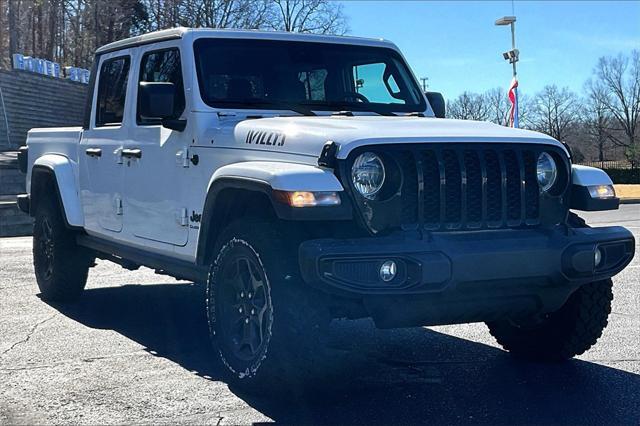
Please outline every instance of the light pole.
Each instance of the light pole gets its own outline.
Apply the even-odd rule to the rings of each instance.
[[[420,79],[422,83],[423,88],[423,92],[426,92],[427,90],[427,81],[430,79],[427,77],[421,77]]]
[[[511,63],[513,67],[513,75],[514,81],[517,81],[517,74],[516,63],[519,59],[519,52],[515,44],[515,28],[516,16],[505,16],[495,21],[495,26],[503,26],[510,25],[511,29],[512,49],[509,51],[503,53],[503,57]],[[513,89],[515,98],[514,107],[514,113],[513,126],[517,128],[518,126],[518,101],[517,86]]]

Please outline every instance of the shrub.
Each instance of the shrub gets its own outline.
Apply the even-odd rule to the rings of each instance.
[[[615,184],[640,184],[640,168],[633,169],[603,169],[611,178]]]

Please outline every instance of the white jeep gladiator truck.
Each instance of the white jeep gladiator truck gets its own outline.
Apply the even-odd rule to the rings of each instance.
[[[634,237],[623,227],[590,228],[572,210],[605,210],[619,207],[612,183],[603,170],[573,165],[565,145],[543,134],[480,122],[445,119],[442,95],[423,92],[397,46],[385,40],[262,32],[176,28],[111,43],[96,50],[83,127],[32,129],[20,154],[20,165],[27,174],[27,194],[19,196],[19,207],[35,217],[33,250],[36,279],[45,300],[66,301],[80,296],[95,258],[110,260],[132,270],[143,265],[174,277],[206,284],[206,303],[210,335],[232,382],[251,385],[289,379],[314,366],[323,352],[323,337],[332,318],[371,318],[382,328],[485,322],[501,346],[518,356],[543,360],[562,360],[584,352],[596,342],[606,324],[612,298],[612,277],[623,269],[634,256]]]

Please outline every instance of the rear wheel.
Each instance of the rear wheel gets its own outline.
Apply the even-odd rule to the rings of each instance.
[[[49,195],[38,203],[34,226],[33,239],[33,256],[36,279],[43,299],[51,301],[70,301],[79,297],[85,286],[92,258],[87,249],[78,246],[75,241],[75,235],[66,227],[58,201],[53,196]]]
[[[219,249],[215,260],[211,266],[207,287],[207,312],[211,337],[232,383],[249,389],[276,388],[282,384],[290,385],[300,384],[302,379],[312,373],[322,359],[324,352],[323,338],[326,334],[330,318],[322,298],[311,289],[305,287],[300,277],[297,261],[296,236],[283,234],[272,222],[243,222],[232,223],[223,233],[218,245]]]

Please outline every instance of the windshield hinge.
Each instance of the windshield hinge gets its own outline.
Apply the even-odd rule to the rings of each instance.
[[[322,149],[321,153],[318,159],[318,165],[324,167],[334,168],[336,164],[336,157],[339,147],[339,145],[333,141],[327,141],[324,145]]]

